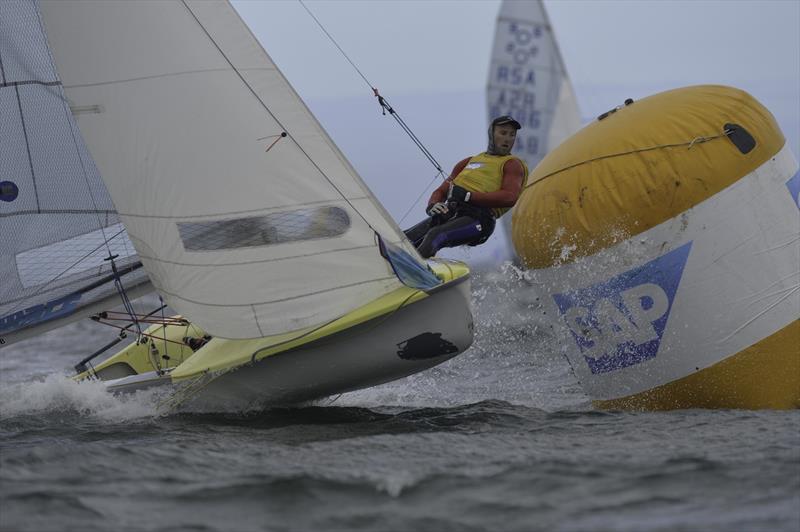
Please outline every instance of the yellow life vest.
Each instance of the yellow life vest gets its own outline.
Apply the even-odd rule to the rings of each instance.
[[[528,177],[528,168],[523,160],[513,155],[500,156],[488,154],[484,152],[471,158],[465,167],[456,177],[453,181],[454,184],[462,187],[471,192],[492,192],[502,189],[503,168],[506,162],[512,159],[518,160],[523,165],[523,179],[522,188],[524,188]],[[511,208],[505,207],[503,208],[491,208],[494,217],[498,218]]]

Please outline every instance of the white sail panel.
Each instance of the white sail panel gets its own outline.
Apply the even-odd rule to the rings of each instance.
[[[573,88],[569,78],[565,75],[562,80],[561,88],[558,93],[558,100],[555,106],[545,148],[548,152],[556,147],[567,138],[576,132],[580,126],[580,120],[579,109]]]
[[[41,4],[44,26],[71,105],[100,111],[78,115],[77,122],[152,283],[170,305],[214,335],[229,338],[253,338],[317,324],[332,319],[400,286],[388,263],[379,254],[375,232],[417,256],[398,229],[269,58],[228,2],[163,1],[157,2],[54,1]],[[343,231],[329,229],[329,215],[346,224]],[[205,237],[215,239],[207,245],[196,244]]]
[[[541,161],[545,154],[580,128],[580,116],[576,99],[542,0],[504,0],[499,10],[489,72],[487,91],[488,120],[503,115],[511,115],[523,125],[517,136],[513,153],[525,160],[531,171]],[[508,253],[512,254],[511,233],[512,214],[506,214],[502,219]]]
[[[119,222],[110,197],[80,136],[51,59],[36,3],[31,0],[0,1],[0,280],[0,347],[63,325],[119,303],[116,279],[108,259],[110,253],[115,255],[120,280],[132,297],[150,290],[149,282]]]

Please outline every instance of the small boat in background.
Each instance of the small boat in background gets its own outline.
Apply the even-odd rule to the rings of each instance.
[[[512,154],[524,159],[530,169],[535,168],[546,154],[579,129],[581,123],[579,110],[573,88],[563,61],[553,29],[541,0],[520,1],[503,0],[498,15],[488,77],[487,94],[488,125],[498,116],[509,115],[521,123],[522,129],[518,131]],[[517,261],[511,237],[513,211],[501,219],[506,241],[506,259]]]

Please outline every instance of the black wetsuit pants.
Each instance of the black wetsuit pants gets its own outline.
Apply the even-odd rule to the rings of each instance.
[[[406,235],[425,259],[435,255],[442,248],[463,245],[476,246],[486,241],[495,229],[495,220],[490,211],[486,209],[462,204],[462,205],[450,205],[450,212],[444,215],[437,215],[426,219],[404,231]]]

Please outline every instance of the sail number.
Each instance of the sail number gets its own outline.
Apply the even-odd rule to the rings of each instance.
[[[524,85],[527,89],[536,86],[536,72],[534,68],[512,67],[502,65],[498,65],[493,76],[496,83],[501,84],[516,86]]]

